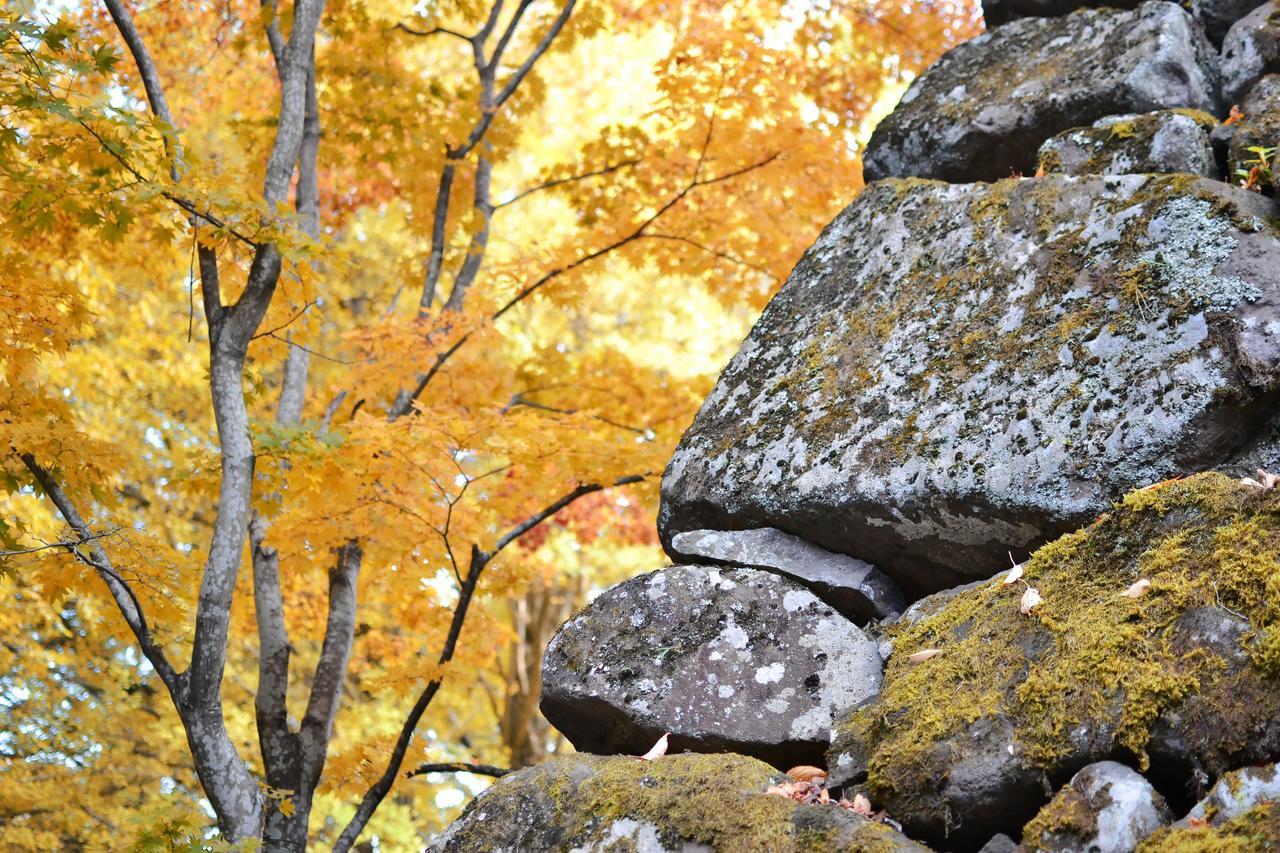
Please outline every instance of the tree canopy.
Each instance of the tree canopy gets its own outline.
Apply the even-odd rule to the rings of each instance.
[[[668,455],[731,349],[805,248],[861,186],[857,143],[912,75],[979,26],[974,3],[835,0],[819,3],[498,0],[400,3],[383,0],[196,0],[182,2],[12,2],[0,14],[0,478],[0,710],[0,841],[7,849],[132,848],[349,846],[376,836],[382,849],[414,849],[452,817],[489,771],[537,762],[556,742],[536,711],[539,660],[547,637],[593,587],[659,564],[652,524],[657,482]],[[434,765],[483,765],[480,776],[431,771]]]

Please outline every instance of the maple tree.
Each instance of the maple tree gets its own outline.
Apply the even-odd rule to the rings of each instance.
[[[540,759],[553,736],[536,714],[540,649],[593,583],[611,582],[657,561],[652,524],[657,475],[725,356],[815,234],[858,190],[857,140],[910,76],[978,26],[974,4],[838,0],[813,6],[749,0],[680,4],[514,0],[414,4],[365,0],[214,0],[182,3],[13,4],[0,13],[0,271],[0,471],[5,487],[0,516],[0,702],[10,720],[0,739],[0,838],[7,847],[243,845],[296,850],[315,842],[347,850],[368,832],[390,849],[420,845],[472,788],[439,771],[493,773]]]

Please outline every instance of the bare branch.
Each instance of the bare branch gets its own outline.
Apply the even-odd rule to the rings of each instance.
[[[433,773],[451,773],[462,772],[499,778],[513,772],[511,769],[484,764],[447,762],[445,763],[424,763],[406,773],[406,778]]]
[[[473,41],[469,36],[445,27],[438,26],[427,30],[416,29],[404,23],[397,23],[394,28],[407,34],[419,37],[428,37],[436,35],[447,35],[461,40],[469,44]]]
[[[564,185],[606,175],[624,168],[635,166],[641,161],[637,159],[631,159],[608,166],[598,170],[564,178],[554,179],[528,188],[518,193],[509,199],[494,206],[495,211],[514,204],[534,193]]]
[[[446,311],[460,311],[463,307],[467,292],[475,280],[482,265],[489,237],[490,225],[494,209],[490,201],[490,188],[492,172],[492,164],[488,158],[482,155],[478,159],[474,190],[474,208],[481,219],[481,226],[473,236],[464,262],[456,278],[445,307]]]
[[[737,257],[729,253],[710,247],[686,237],[659,233],[648,233],[642,235],[643,239],[663,240],[681,243],[716,257],[747,268],[776,281],[779,277],[764,267]]]
[[[336,561],[329,574],[329,591],[328,614],[320,658],[315,671],[310,697],[300,731],[303,761],[304,790],[313,790],[322,770],[335,717],[339,704],[354,635],[357,604],[356,583],[363,555],[358,543],[349,542],[337,550]]]
[[[82,538],[74,540],[66,540],[44,544],[40,546],[25,549],[13,550],[0,550],[0,558],[9,558],[37,553],[48,550],[61,549],[70,552],[75,556],[74,549],[94,541],[114,535],[119,532],[121,528],[117,527],[111,530],[98,533]]]

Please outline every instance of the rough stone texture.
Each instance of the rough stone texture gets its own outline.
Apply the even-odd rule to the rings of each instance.
[[[742,752],[782,767],[819,763],[829,740],[832,719],[874,696],[880,685],[882,665],[876,645],[858,628],[798,584],[779,575],[746,568],[721,569],[695,566],[668,568],[634,578],[604,592],[562,627],[549,644],[543,662],[542,712],[582,752],[643,754],[663,732],[671,732],[670,750]]]
[[[983,0],[982,5],[984,18],[988,27],[996,27],[1018,18],[1033,17],[1060,17],[1081,8],[1104,6],[1118,8],[1131,9],[1138,5],[1141,0]]]
[[[1275,206],[1267,197],[1191,176],[1128,176],[1088,179],[1052,177],[961,186],[921,181],[886,181],[869,187],[826,230],[801,261],[724,372],[673,456],[663,478],[659,528],[666,546],[682,530],[773,527],[876,565],[914,597],[991,574],[1026,551],[1093,518],[1127,489],[1219,464],[1260,433],[1273,412],[1280,357],[1280,253]]]
[[[679,561],[744,566],[782,574],[798,581],[839,612],[861,626],[873,619],[886,619],[897,615],[906,607],[902,591],[890,578],[870,564],[845,555],[833,553],[793,536],[771,528],[762,528],[754,530],[734,531],[697,530],[678,534],[672,541],[672,556]]]
[[[737,755],[669,755],[648,763],[634,758],[573,755],[555,758],[504,777],[480,794],[429,848],[436,853],[522,853],[526,851],[634,851],[640,853],[735,851],[883,851],[887,853],[927,853],[926,849],[885,825],[871,822],[834,804],[804,804],[764,793],[767,787],[786,779],[762,762]]]
[[[1013,841],[1010,837],[999,832],[991,838],[979,851],[979,853],[1015,853],[1018,847],[1017,843]]]
[[[958,182],[1007,178],[1013,170],[1028,175],[1036,169],[1035,152],[1046,139],[1069,128],[1087,125],[1104,116],[1182,107],[1217,112],[1217,55],[1187,12],[1170,2],[1146,2],[1134,10],[1082,10],[1061,18],[1025,18],[991,31],[951,50],[913,83],[895,110],[878,125],[864,153],[864,174],[868,182],[886,177],[922,176]]]
[[[1233,25],[1259,5],[1260,0],[1190,0],[1189,7],[1192,13],[1201,23],[1210,41],[1217,46],[1222,46],[1225,38]]]
[[[1145,769],[1148,780],[1171,802],[1198,795],[1195,787],[1239,766],[1280,759],[1280,507],[1280,492],[1255,490],[1219,474],[1204,474],[1131,493],[1095,524],[1040,548],[1025,567],[1025,580],[1044,600],[1029,616],[1019,612],[1024,587],[990,584],[956,596],[933,616],[897,631],[881,694],[837,725],[828,759],[831,784],[863,783],[873,801],[903,823],[907,834],[952,851],[974,850],[995,832],[1017,833],[1044,803],[1050,790],[1090,763],[1119,759]],[[1122,595],[1139,577],[1150,580],[1149,592],[1134,598]],[[937,655],[912,664],[907,653],[936,648]]]
[[[1280,2],[1273,0],[1258,7],[1236,23],[1231,29],[1223,46],[1221,65],[1223,98],[1227,104],[1239,103],[1253,86],[1266,74],[1280,72]]]
[[[1243,768],[1224,775],[1213,787],[1207,796],[1202,800],[1182,819],[1176,823],[1174,827],[1189,827],[1203,821],[1216,827],[1245,814],[1263,803],[1280,803],[1280,765],[1273,764],[1267,766]]]
[[[1256,851],[1274,851],[1280,849],[1280,802],[1272,802],[1259,805],[1240,815],[1217,824],[1172,826],[1153,834],[1139,847],[1139,853],[1252,853]]]
[[[1130,853],[1148,836],[1173,820],[1173,815],[1162,797],[1145,778],[1127,766],[1110,760],[1089,765],[1077,773],[1026,828],[1022,839],[1025,847],[1047,853],[1075,853],[1079,851],[1096,851],[1100,853]]]
[[[1116,175],[1138,173],[1187,173],[1216,178],[1221,177],[1210,141],[1210,132],[1219,122],[1209,114],[1190,111],[1167,110],[1138,115],[1112,116],[1101,119],[1088,128],[1078,128],[1063,132],[1046,141],[1039,150],[1039,169],[1046,174],[1089,175]]]

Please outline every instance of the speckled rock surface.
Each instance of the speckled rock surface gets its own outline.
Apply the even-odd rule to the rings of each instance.
[[[879,566],[912,597],[991,575],[1039,544],[1089,521],[1127,489],[1218,464],[1264,430],[1280,374],[1280,249],[1274,203],[1260,195],[1191,176],[1132,176],[1088,179],[1057,177],[968,185],[889,180],[868,187],[824,232],[793,272],[722,375],[671,459],[663,479],[659,528],[665,545],[685,530],[773,527]]]
[[[882,665],[876,646],[860,629],[795,582],[776,574],[751,569],[678,566],[638,576],[607,590],[562,627],[548,645],[544,658],[541,708],[546,718],[582,752],[642,754],[665,732],[671,732],[670,750],[731,751],[758,757],[780,767],[820,763],[829,739],[832,719],[875,695],[880,685]]]
[[[1036,151],[1045,140],[1066,129],[1088,125],[1104,116],[1183,107],[1217,112],[1217,55],[1189,14],[1174,3],[1152,0],[1133,10],[1082,10],[1060,18],[1024,18],[991,31],[951,50],[915,81],[892,113],[877,126],[864,153],[864,174],[868,182],[886,177],[920,176],[958,182],[1007,178],[1013,170],[1030,176],[1036,168]]]
[[[1189,813],[1176,823],[1175,827],[1189,827],[1201,822],[1217,826],[1244,815],[1263,803],[1280,803],[1280,765],[1272,764],[1264,766],[1243,768],[1224,775],[1213,787],[1205,798],[1199,802]]]
[[[1223,46],[1221,65],[1223,96],[1227,104],[1239,103],[1263,75],[1280,72],[1280,2],[1273,0],[1256,8],[1232,27]]]
[[[1196,19],[1200,21],[1209,39],[1214,45],[1221,46],[1228,32],[1233,25],[1259,5],[1260,0],[1190,0],[1188,7]]]
[[[996,27],[1018,18],[1033,17],[1056,17],[1065,15],[1078,9],[1103,6],[1130,9],[1138,5],[1141,0],[983,0],[982,5],[984,19],[988,27]]]
[[[672,541],[672,556],[679,561],[744,566],[782,574],[798,581],[838,612],[860,625],[865,625],[869,620],[890,618],[899,614],[906,607],[902,591],[889,577],[870,564],[845,555],[832,553],[801,539],[771,528],[761,528],[753,530],[733,531],[698,530],[678,534]]]
[[[1138,768],[1171,803],[1195,795],[1197,786],[1231,769],[1280,757],[1280,503],[1280,492],[1261,492],[1219,474],[1204,474],[1129,494],[1096,523],[1040,548],[1025,566],[1024,580],[1043,600],[1028,615],[1020,611],[1025,585],[988,584],[956,596],[934,615],[896,631],[881,694],[837,725],[828,761],[832,784],[862,782],[874,802],[902,822],[908,835],[951,851],[974,850],[998,831],[1015,836],[1049,798],[1049,793],[1089,763],[1119,759]],[[1124,595],[1140,577],[1151,582],[1145,594]],[[929,659],[912,664],[909,653],[937,650]]]
[[[1077,773],[1026,828],[1022,837],[1025,849],[1055,853],[1076,853],[1080,851],[1096,851],[1100,853],[1132,853],[1143,839],[1172,821],[1173,816],[1163,798],[1142,775],[1126,766],[1110,760],[1089,765]]]
[[[1046,141],[1039,150],[1039,169],[1046,174],[1085,175],[1115,175],[1141,173],[1186,173],[1215,178],[1221,177],[1210,141],[1210,132],[1218,123],[1210,114],[1187,111],[1167,110],[1137,115],[1109,116],[1086,128],[1076,128],[1059,134]]]
[[[769,785],[786,781],[776,770],[758,761],[738,755],[669,755],[648,763],[634,758],[573,755],[555,758],[504,777],[480,794],[429,848],[437,853],[523,853],[530,851],[628,851],[636,853],[711,853],[715,851],[873,851],[887,853],[927,853],[926,849],[883,824],[873,823],[833,804],[801,804],[787,798],[764,794]]]

